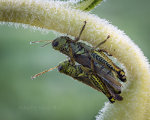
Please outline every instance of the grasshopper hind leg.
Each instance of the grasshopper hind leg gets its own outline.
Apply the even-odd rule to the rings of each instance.
[[[122,101],[123,99],[123,97],[118,94],[115,94],[113,95],[108,98],[111,103],[114,103],[116,101],[114,100]]]
[[[115,94],[115,97],[111,96],[108,98],[111,103],[114,103],[116,101],[114,100],[122,101],[123,99],[123,97],[117,94]]]
[[[116,90],[107,83],[103,81],[105,80],[102,80],[102,81],[106,87],[108,91],[110,94],[110,96],[108,98],[111,103],[114,103],[116,101],[114,100],[122,101],[123,99],[123,97],[119,95],[121,92],[121,90],[117,91],[119,90]],[[114,74],[115,74],[115,73],[114,72]]]
[[[111,95],[109,98],[108,98],[111,103],[115,102],[115,100],[122,101],[123,99],[123,97],[119,95],[121,92],[120,93],[116,93],[113,88],[112,88],[108,85],[106,85],[107,88]]]
[[[98,50],[99,54],[97,53],[96,52],[97,56],[100,56],[104,59],[105,59],[107,64],[106,63],[106,67],[107,67],[112,70],[117,74],[117,78],[119,78],[122,82],[126,82],[126,78],[125,73],[122,69],[115,64],[113,62],[110,58],[109,59],[107,55],[109,54],[105,52],[105,54],[103,50],[99,50],[99,52]],[[97,60],[96,57],[96,56],[93,56],[95,60]],[[99,59],[98,62],[100,61],[101,62]]]
[[[108,98],[111,103],[114,103],[115,102],[115,98],[114,100],[113,96],[111,96]]]
[[[125,73],[123,70],[121,70],[116,73],[118,73],[118,77],[122,82],[126,82],[126,78]]]

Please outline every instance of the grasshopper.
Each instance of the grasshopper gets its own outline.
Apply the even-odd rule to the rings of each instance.
[[[102,78],[104,83],[109,85],[111,87],[117,92],[115,93],[121,93],[121,86],[120,82],[116,81],[117,77],[116,79],[116,74],[114,72],[103,65],[102,64],[98,64],[98,63],[94,61],[94,73],[96,74],[101,78]],[[75,61],[79,63],[85,67],[89,68],[90,70],[91,66],[91,59],[87,53],[85,54],[78,54],[80,55],[73,54],[77,56],[74,56]],[[36,75],[34,75],[36,76],[31,78],[34,78],[46,72],[42,72],[43,73],[40,73]],[[65,51],[66,51],[68,50],[63,50],[65,49],[62,50],[64,54]],[[67,55],[68,52],[66,52]],[[84,43],[79,43],[82,44]],[[67,46],[66,48],[68,48]],[[74,49],[73,51],[75,51]],[[45,71],[47,72],[49,71]]]
[[[107,55],[109,55],[106,51],[102,50],[97,50],[96,48],[106,42],[106,41],[110,36],[106,37],[108,38],[99,44],[94,48],[91,47],[81,42],[78,42],[83,31],[85,27],[86,23],[86,20],[85,23],[81,30],[81,31],[78,37],[74,40],[66,36],[62,36],[52,41],[52,43],[53,48],[70,57],[72,65],[73,64],[75,64],[75,61],[84,66],[90,69],[101,78],[103,78],[104,82],[108,84],[119,93],[121,93],[121,86],[120,82],[116,81],[117,77],[122,81],[126,81],[126,79],[124,71],[114,64],[112,61]],[[47,42],[44,46],[50,43],[51,43],[51,42]],[[40,42],[42,41],[35,41],[37,42],[33,42],[33,43]]]
[[[97,69],[99,70],[95,64],[99,64],[102,65],[102,68],[100,69],[106,68],[109,70],[106,72],[113,71],[115,72],[113,73],[118,75],[116,75],[121,81],[125,82],[126,80],[125,72],[112,62],[112,60],[106,55],[110,55],[104,50],[96,50],[98,49],[96,48],[105,43],[110,36],[108,34],[108,36],[105,40],[100,43],[95,47],[94,48],[87,45],[87,44],[80,42],[78,42],[83,31],[85,27],[86,23],[86,20],[85,23],[80,32],[79,36],[74,40],[73,40],[67,36],[63,36],[59,37],[52,41],[52,45],[54,49],[59,51],[64,54],[70,57],[72,63],[74,64],[75,61],[84,66],[87,67],[91,68],[94,71],[101,76],[101,70],[100,71],[94,70]],[[90,61],[90,65],[89,63]],[[83,59],[85,60],[82,60]]]
[[[110,55],[105,51],[100,49],[101,50],[96,50],[98,49],[96,48],[105,43],[110,36],[108,34],[108,36],[104,41],[100,43],[95,47],[94,48],[87,45],[81,42],[78,42],[83,31],[85,27],[86,23],[86,20],[85,23],[80,32],[79,36],[74,40],[66,36],[63,36],[59,37],[52,41],[52,45],[54,49],[59,51],[64,54],[70,57],[70,63],[68,64],[68,68],[67,68],[62,72],[64,73],[92,87],[100,91],[101,88],[103,90],[101,90],[109,99],[108,95],[112,94],[110,95],[114,96],[111,98],[118,100],[120,99],[120,101],[122,97],[118,97],[118,93],[119,95],[121,92],[121,86],[120,82],[116,81],[117,77],[122,81],[125,82],[126,80],[125,72],[112,62],[112,60],[106,55]],[[85,74],[83,75],[87,75],[87,77],[81,77],[78,75],[71,74],[72,72],[70,71],[71,67],[73,71],[73,69],[75,70],[74,74],[75,73],[81,72],[77,69],[74,68],[79,68],[75,65],[75,62],[79,63],[81,65],[78,65],[80,69],[81,67],[88,70],[88,71],[83,73]],[[45,71],[35,75],[35,76],[31,78],[34,78],[44,73],[50,71],[48,70]],[[110,91],[108,93],[110,94],[106,95],[105,91]],[[51,42],[49,42],[44,45],[44,46],[50,43]],[[35,42],[39,42],[41,41],[37,41]],[[84,71],[83,69],[80,70]],[[66,70],[67,72],[64,71]]]
[[[90,69],[86,67],[85,67],[82,65],[78,65],[72,64],[70,60],[66,60],[68,61],[65,61],[61,63],[57,66],[53,68],[51,68],[42,72],[39,73],[33,76],[32,79],[36,78],[36,77],[41,75],[56,68],[58,68],[58,70],[59,72],[67,75],[70,76],[75,79],[95,89],[99,91],[104,93],[111,103],[113,103],[116,101],[114,100],[122,101],[123,99],[123,97],[119,95],[121,93],[120,90],[116,89],[110,85],[110,84],[106,82],[106,78],[100,77],[96,74]]]
[[[104,93],[107,97],[111,103],[114,103],[116,99],[117,100],[119,101],[123,100],[122,96],[118,95],[121,94],[117,92],[112,88],[114,87],[109,86],[109,84],[105,82],[105,80],[94,73],[88,68],[86,68],[81,65],[70,64],[72,63],[69,61],[65,61],[61,63],[58,66],[58,71],[61,73],[63,73],[70,76],[79,81],[95,89]]]

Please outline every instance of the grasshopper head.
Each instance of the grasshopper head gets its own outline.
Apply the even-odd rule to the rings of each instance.
[[[61,63],[58,65],[58,71],[62,73],[67,73],[68,67],[69,69],[70,62],[69,61],[65,61]]]
[[[60,50],[58,51],[63,50],[64,47],[66,47],[66,44],[68,41],[67,42],[68,38],[67,36],[62,36],[60,37],[59,37],[54,40],[53,39],[52,45],[55,50]]]

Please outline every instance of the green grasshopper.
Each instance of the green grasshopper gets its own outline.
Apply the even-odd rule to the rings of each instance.
[[[75,61],[84,66],[90,69],[101,78],[103,78],[104,82],[105,83],[110,84],[108,85],[114,88],[119,94],[121,91],[121,84],[117,81],[116,80],[116,73],[118,73],[118,75],[117,77],[123,81],[125,81],[126,80],[124,72],[118,67],[108,58],[106,54],[108,54],[106,51],[102,50],[96,50],[97,47],[106,42],[106,41],[109,37],[108,35],[107,39],[102,42],[94,48],[91,47],[81,42],[77,42],[79,39],[85,27],[86,23],[86,21],[80,33],[78,38],[75,41],[66,36],[62,36],[52,41],[52,45],[55,50],[58,50],[64,54],[65,54],[71,58],[71,61],[74,65],[74,61]],[[49,41],[48,43],[44,45],[46,45],[50,43]],[[117,72],[118,71],[120,72]]]
[[[119,101],[123,100],[122,96],[118,95],[121,94],[117,92],[108,84],[104,82],[105,80],[94,73],[88,68],[86,68],[81,65],[72,65],[70,61],[67,61],[63,62],[58,65],[58,69],[60,73],[63,73],[72,77],[75,79],[76,79],[81,82],[95,89],[104,93],[107,97],[111,103],[114,103],[116,99],[117,100]]]
[[[58,70],[59,72],[67,75],[70,76],[75,79],[95,89],[99,91],[104,93],[111,103],[113,103],[116,101],[114,100],[122,101],[123,99],[123,97],[118,94],[122,93],[120,91],[120,87],[119,89],[115,89],[113,85],[113,87],[108,83],[106,82],[106,78],[102,77],[100,77],[96,74],[90,69],[81,65],[78,65],[72,64],[70,60],[68,61],[68,60],[61,63],[57,66],[53,68],[51,68],[48,70],[46,70],[37,74],[32,77],[32,79],[36,78],[36,77],[41,75],[56,68],[58,68]]]
[[[125,72],[112,62],[112,60],[106,55],[109,55],[106,51],[102,50],[96,50],[98,49],[96,48],[105,43],[110,36],[108,34],[108,37],[104,41],[100,43],[94,48],[91,47],[84,43],[80,42],[78,42],[83,31],[85,27],[86,23],[86,20],[85,23],[81,30],[81,31],[78,37],[74,40],[66,36],[63,36],[59,37],[52,41],[52,45],[54,49],[59,51],[64,54],[70,57],[72,63],[74,64],[74,61],[79,62],[77,63],[81,64],[86,67],[90,68],[95,72],[101,76],[102,76],[101,70],[99,71],[95,70],[98,69],[96,64],[102,65],[102,68],[99,69],[107,68],[107,72],[112,71],[114,71],[114,75],[117,74],[117,76],[121,81],[125,82],[126,80]]]

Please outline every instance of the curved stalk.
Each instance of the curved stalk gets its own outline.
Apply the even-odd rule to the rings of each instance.
[[[141,50],[131,41],[129,37],[115,27],[110,24],[105,20],[101,19],[94,15],[70,8],[67,6],[58,2],[51,1],[51,2],[46,1],[24,0],[0,0],[0,21],[7,22],[12,22],[26,24],[47,29],[54,30],[59,32],[68,34],[74,36],[78,36],[80,30],[83,25],[83,21],[87,20],[87,25],[81,37],[82,40],[87,41],[94,46],[102,41],[110,34],[110,39],[101,47],[107,51],[115,57],[125,66],[126,70],[127,78],[127,82],[124,86],[124,89],[122,95],[125,99],[121,102],[117,102],[113,105],[108,103],[105,105],[97,119],[114,120],[146,120],[150,118],[150,94],[149,96],[150,90],[150,67],[148,62],[146,58],[143,54]]]

